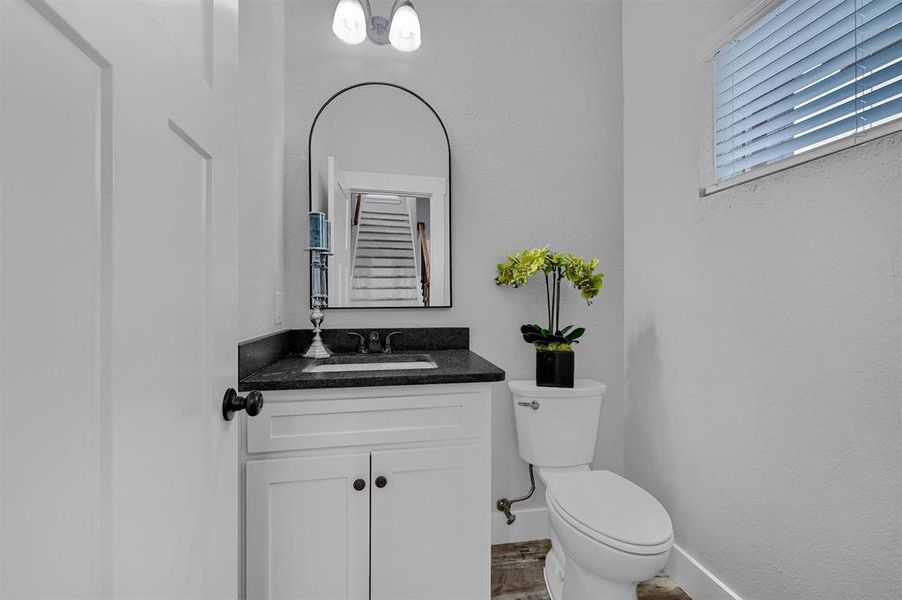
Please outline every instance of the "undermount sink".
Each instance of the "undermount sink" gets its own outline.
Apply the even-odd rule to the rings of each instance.
[[[366,371],[434,369],[438,367],[428,354],[378,354],[374,355],[357,354],[351,355],[335,356],[323,359],[316,359],[302,371],[306,373],[320,373]]]

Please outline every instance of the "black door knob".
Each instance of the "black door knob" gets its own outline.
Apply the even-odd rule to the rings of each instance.
[[[249,392],[246,397],[240,397],[234,388],[229,388],[224,394],[222,406],[222,413],[223,417],[226,421],[230,421],[234,418],[234,413],[241,410],[246,410],[248,416],[256,416],[261,412],[264,402],[263,394],[258,391]]]
[[[355,480],[353,484],[353,488],[357,491],[361,491],[366,488],[366,483],[364,479],[360,478],[359,478]]]
[[[382,476],[380,476],[375,479],[375,485],[379,488],[383,488],[387,485],[387,481],[386,477]]]

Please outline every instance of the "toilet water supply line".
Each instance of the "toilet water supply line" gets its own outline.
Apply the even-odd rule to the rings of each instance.
[[[498,500],[496,504],[497,509],[505,514],[507,525],[512,525],[516,519],[516,515],[512,514],[511,507],[514,503],[525,501],[531,497],[535,491],[535,482],[533,469],[534,469],[533,465],[529,464],[530,491],[522,497],[511,499],[503,498]]]

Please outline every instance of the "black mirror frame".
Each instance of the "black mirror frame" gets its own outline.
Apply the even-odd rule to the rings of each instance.
[[[307,150],[308,168],[308,212],[312,210],[312,139],[316,124],[320,116],[329,105],[339,96],[353,89],[368,86],[383,86],[397,89],[409,94],[424,104],[434,115],[442,129],[446,141],[448,157],[448,256],[447,260],[449,273],[448,298],[448,303],[441,306],[428,306],[418,307],[400,306],[378,307],[327,307],[326,310],[398,310],[446,309],[453,307],[453,252],[452,173],[452,166],[450,141],[447,130],[441,118],[434,108],[420,95],[407,88],[397,84],[382,82],[363,82],[346,87],[333,94],[317,111],[309,130]],[[312,262],[312,256],[308,264],[308,281]],[[313,309],[311,298],[309,308]]]

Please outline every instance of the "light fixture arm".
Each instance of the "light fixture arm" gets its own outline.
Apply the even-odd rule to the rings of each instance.
[[[359,0],[363,7],[367,24],[367,36],[370,41],[378,45],[387,45],[390,43],[389,38],[389,33],[391,26],[391,21],[398,7],[409,0],[394,0],[388,18],[380,16],[374,14],[369,0]]]

